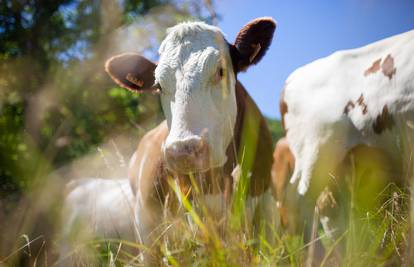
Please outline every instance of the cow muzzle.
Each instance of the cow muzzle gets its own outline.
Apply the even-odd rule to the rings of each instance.
[[[177,173],[184,174],[206,171],[210,168],[209,155],[209,146],[204,138],[197,137],[193,137],[188,139],[177,141],[175,141],[169,144],[165,145],[164,150],[164,158],[166,162],[167,168]]]

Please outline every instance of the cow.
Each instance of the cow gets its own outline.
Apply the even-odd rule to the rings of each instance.
[[[355,150],[361,154],[374,155],[379,153],[385,156],[377,160],[382,163],[384,157],[393,168],[393,179],[396,179],[408,171],[406,164],[409,160],[410,147],[412,143],[414,119],[414,61],[411,56],[414,52],[414,31],[410,31],[368,45],[360,48],[335,52],[330,56],[315,61],[296,70],[287,78],[280,100],[280,108],[282,123],[286,132],[286,144],[295,164],[289,178],[281,178],[288,187],[294,188],[289,205],[295,206],[302,215],[302,221],[309,217],[302,214],[311,213],[321,192],[333,181],[332,175],[344,162],[350,153]]]
[[[174,195],[171,188],[171,179],[177,184],[183,194],[191,198],[195,191],[191,181],[194,176],[204,196],[222,196],[225,207],[229,203],[233,188],[233,170],[241,164],[241,176],[250,181],[247,187],[248,195],[254,197],[262,195],[269,188],[272,159],[272,139],[266,122],[255,103],[237,78],[238,73],[259,62],[265,54],[271,43],[276,24],[272,18],[265,17],[255,19],[244,26],[238,34],[233,44],[228,42],[219,28],[200,22],[184,22],[169,29],[159,49],[159,60],[156,64],[136,53],[128,53],[115,56],[106,61],[105,69],[112,79],[120,86],[134,92],[151,92],[160,94],[162,107],[166,120],[146,135],[140,143],[131,160],[129,175],[131,185],[137,199],[135,210],[141,237],[146,245],[151,245],[154,239],[156,226],[162,222],[163,204]]]

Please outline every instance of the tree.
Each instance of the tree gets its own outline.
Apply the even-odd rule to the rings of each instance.
[[[114,131],[138,131],[135,125],[149,117],[159,116],[159,105],[156,97],[132,95],[114,86],[103,72],[103,63],[114,51],[122,51],[122,46],[135,35],[140,35],[135,51],[153,51],[166,27],[174,25],[178,21],[189,17],[190,8],[197,4],[192,3],[181,5],[168,0],[92,0],[88,1],[74,0],[5,0],[0,2],[0,178],[0,194],[6,194],[26,188],[35,180],[33,174],[38,173],[39,162],[48,162],[50,168],[57,167],[93,149]],[[160,7],[152,14],[147,13],[155,7]],[[138,49],[140,42],[147,44]],[[142,98],[146,102],[138,105]]]

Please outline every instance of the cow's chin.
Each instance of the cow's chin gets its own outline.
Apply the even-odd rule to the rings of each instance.
[[[210,170],[218,168],[223,167],[227,160],[227,156],[224,156],[223,160],[219,161],[216,163],[202,161],[187,163],[189,162],[166,162],[166,166],[168,170],[174,173],[187,175],[190,174],[202,173],[207,172]]]

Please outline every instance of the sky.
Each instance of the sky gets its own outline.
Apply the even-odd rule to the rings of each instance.
[[[265,16],[273,17],[277,22],[277,27],[272,44],[264,58],[257,65],[250,68],[245,73],[241,73],[238,77],[265,115],[274,118],[280,118],[279,107],[279,98],[280,92],[288,75],[299,67],[339,50],[355,48],[401,33],[414,29],[414,0],[274,0],[216,0],[215,4],[216,10],[220,17],[218,24],[225,34],[229,42],[233,42],[238,32],[243,25],[255,18]]]

